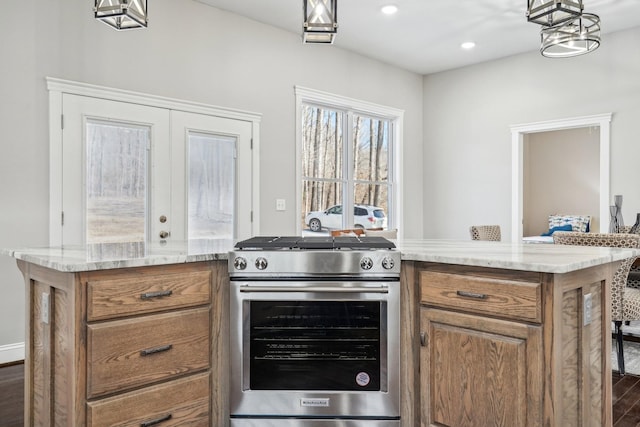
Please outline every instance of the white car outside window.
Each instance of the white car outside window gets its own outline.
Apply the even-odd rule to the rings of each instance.
[[[320,231],[324,228],[331,229],[338,229],[343,228],[342,209],[342,205],[337,205],[323,211],[313,211],[308,213],[305,218],[305,223],[309,226],[310,230],[315,232]],[[368,205],[354,205],[354,228],[372,229],[373,228],[386,228],[387,224],[387,219],[383,209],[379,207]]]

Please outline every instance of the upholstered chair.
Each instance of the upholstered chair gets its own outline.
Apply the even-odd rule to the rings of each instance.
[[[640,320],[640,289],[628,287],[627,282],[630,269],[637,257],[632,257],[624,260],[615,273],[611,286],[611,317],[614,322],[617,345],[617,353],[619,372],[621,376],[625,374],[624,361],[622,326],[623,322]],[[554,244],[623,248],[640,248],[640,235],[636,234],[614,233],[557,232],[553,234]]]
[[[501,230],[499,225],[476,225],[470,227],[471,240],[497,241],[501,241]]]

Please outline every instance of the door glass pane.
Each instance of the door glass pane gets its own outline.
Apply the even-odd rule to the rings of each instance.
[[[150,128],[123,123],[88,120],[86,127],[86,146],[87,150],[86,173],[86,244],[122,242],[146,242],[147,225],[148,155],[148,148],[150,144]]]
[[[235,154],[236,138],[232,137],[190,132],[188,138],[188,148],[189,152],[188,163],[188,239],[210,238],[233,239],[235,204],[234,197],[236,170]]]

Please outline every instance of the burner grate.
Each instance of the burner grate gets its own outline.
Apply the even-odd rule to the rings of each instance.
[[[354,249],[391,249],[395,248],[395,244],[385,238],[376,236],[347,236],[325,237],[309,237],[287,236],[283,237],[271,236],[257,236],[246,240],[238,242],[235,246],[236,249],[247,250],[293,249],[310,250]]]

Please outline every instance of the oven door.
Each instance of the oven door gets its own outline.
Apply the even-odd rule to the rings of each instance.
[[[230,410],[232,417],[266,416],[271,417],[321,417],[383,419],[397,419],[399,415],[399,282],[321,281],[235,281],[231,281],[231,385]]]

